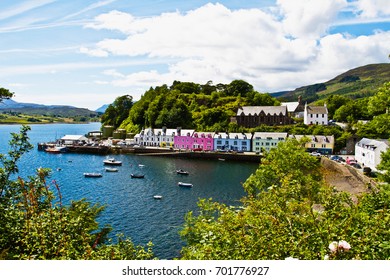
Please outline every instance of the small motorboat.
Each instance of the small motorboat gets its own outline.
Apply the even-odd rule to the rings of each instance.
[[[100,173],[84,173],[84,177],[95,178],[103,177],[102,176],[102,174]]]
[[[102,162],[106,165],[122,165],[122,162],[117,160],[113,158],[110,158],[105,160]]]
[[[55,146],[53,147],[49,147],[44,150],[47,152],[53,154],[57,154],[66,152],[66,147],[63,147]]]
[[[178,182],[178,186],[183,187],[193,187],[193,184],[190,183]]]
[[[112,168],[109,167],[105,168],[105,171],[108,172],[118,172],[118,169],[116,168]]]
[[[153,198],[156,199],[162,199],[162,196],[160,195],[154,195]]]
[[[189,172],[182,169],[178,169],[180,170],[176,170],[176,173],[182,175],[189,175]]]
[[[145,177],[145,175],[143,174],[131,174],[131,178],[136,178],[140,179]]]

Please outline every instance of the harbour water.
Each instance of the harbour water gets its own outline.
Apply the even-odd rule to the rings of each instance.
[[[239,199],[245,194],[241,184],[255,171],[258,165],[253,163],[211,160],[202,160],[132,155],[114,155],[116,159],[123,162],[122,166],[118,166],[119,172],[105,172],[103,162],[108,156],[84,154],[51,154],[37,150],[37,144],[41,142],[52,141],[68,134],[83,134],[100,128],[100,123],[88,124],[65,124],[31,125],[32,130],[29,132],[30,142],[34,145],[34,149],[20,160],[20,175],[25,178],[33,174],[37,168],[44,167],[52,169],[49,182],[55,180],[60,186],[64,203],[84,198],[91,202],[107,205],[99,220],[100,224],[110,224],[113,228],[111,235],[115,241],[116,234],[122,233],[126,236],[131,238],[134,243],[145,245],[149,240],[153,242],[155,255],[161,259],[169,259],[179,257],[180,249],[184,243],[178,233],[184,222],[184,215],[190,211],[197,212],[197,202],[202,198],[211,198],[215,201],[232,205],[240,205]],[[20,125],[0,125],[0,153],[6,153],[11,132],[19,132]],[[87,178],[83,177],[83,172],[100,172],[103,176],[99,178]],[[193,188],[184,188],[177,185],[178,181],[193,183]],[[141,173],[146,176],[142,179],[132,179],[130,173]],[[178,168],[188,171],[190,175],[179,175],[175,172]],[[153,195],[161,195],[163,199],[155,200]]]

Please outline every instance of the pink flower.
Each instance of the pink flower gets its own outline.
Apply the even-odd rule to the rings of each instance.
[[[338,246],[339,249],[344,249],[342,250],[347,251],[351,249],[351,248],[350,244],[346,241],[342,240],[343,241],[339,241]]]
[[[332,253],[335,253],[337,251],[338,247],[338,243],[335,241],[334,241],[330,243],[328,247]]]

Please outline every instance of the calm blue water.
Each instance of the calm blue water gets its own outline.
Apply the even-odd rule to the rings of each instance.
[[[105,204],[106,208],[99,220],[103,224],[110,224],[113,228],[112,237],[119,233],[131,238],[135,244],[146,244],[149,240],[154,243],[154,251],[159,258],[171,258],[178,257],[182,244],[178,232],[184,221],[184,217],[187,211],[197,211],[197,203],[200,198],[211,198],[215,201],[235,205],[239,204],[238,200],[245,194],[241,184],[257,169],[258,164],[212,160],[206,161],[131,155],[115,155],[116,159],[123,161],[118,173],[104,172],[103,161],[107,156],[71,154],[50,154],[37,150],[37,143],[54,140],[68,134],[83,134],[100,128],[100,122],[89,124],[66,124],[32,125],[29,134],[30,140],[34,147],[32,151],[23,157],[19,165],[22,177],[31,176],[38,167],[52,168],[51,180],[55,180],[60,186],[64,202],[85,198],[94,203]],[[6,153],[11,132],[18,132],[20,127],[16,125],[0,125],[0,153]],[[87,178],[83,177],[83,172],[102,172],[103,178]],[[184,188],[176,186],[178,181],[191,182],[194,188]],[[131,179],[130,174],[140,172],[146,175],[144,179]],[[176,174],[175,170],[180,168],[189,171],[191,175],[185,176]],[[163,195],[163,200],[154,200],[153,195]]]

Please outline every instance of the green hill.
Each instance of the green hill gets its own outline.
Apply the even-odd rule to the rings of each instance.
[[[342,95],[353,99],[370,96],[374,95],[377,88],[381,86],[385,82],[390,81],[390,63],[383,63],[381,64],[372,64],[349,70],[326,82],[301,87],[291,91],[284,92],[283,94],[277,93],[270,95],[289,101],[296,101],[299,95],[301,95],[303,100],[309,103],[313,102],[317,100],[324,99],[330,95]]]

